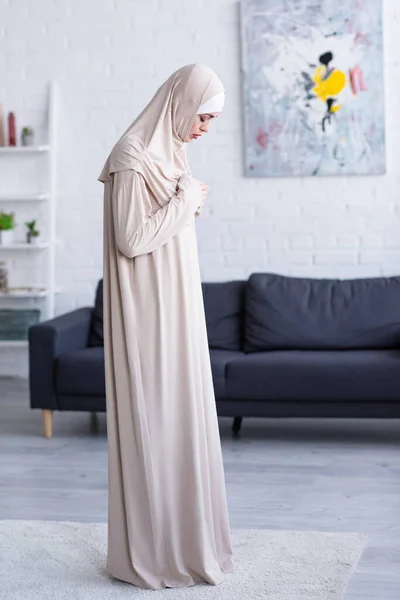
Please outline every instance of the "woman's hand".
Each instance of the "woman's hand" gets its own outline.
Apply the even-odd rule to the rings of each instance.
[[[203,202],[208,192],[208,188],[206,184],[205,184],[201,181],[199,181],[200,186],[201,186],[203,197]]]
[[[196,201],[198,202],[197,211],[195,212],[195,216],[199,216],[200,212],[205,200],[206,196],[208,192],[208,187],[201,181],[197,180],[190,175],[185,172],[179,179],[177,183],[176,189],[176,193],[179,193],[181,189],[184,191],[188,191],[192,194],[194,193],[196,197]]]
[[[206,197],[208,192],[208,187],[201,181],[197,180],[200,185],[202,193],[202,200],[200,206],[199,205],[197,212],[196,210],[195,216],[199,216],[204,203]]]

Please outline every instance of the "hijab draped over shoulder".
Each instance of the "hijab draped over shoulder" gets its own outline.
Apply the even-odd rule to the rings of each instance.
[[[206,104],[211,98],[225,91],[221,82],[212,69],[202,64],[190,64],[174,72],[159,88],[149,103],[116,143],[107,159],[98,180],[102,182],[109,181],[113,173],[128,170],[134,170],[142,175],[149,189],[159,205],[164,206],[175,192],[178,179],[185,173],[189,174],[190,170],[187,158],[185,141],[189,135],[200,106]]]

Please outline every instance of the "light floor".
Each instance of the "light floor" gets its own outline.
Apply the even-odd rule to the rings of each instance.
[[[369,545],[351,582],[345,600],[400,600],[400,421],[254,419],[244,420],[241,438],[231,439],[231,419],[220,419],[220,426],[231,524],[231,528],[257,528],[365,532],[369,534]],[[106,415],[99,413],[97,430],[93,427],[88,413],[55,413],[53,439],[47,440],[42,435],[41,412],[29,410],[28,383],[20,380],[0,379],[0,519],[39,519],[105,522],[107,518],[107,458]]]

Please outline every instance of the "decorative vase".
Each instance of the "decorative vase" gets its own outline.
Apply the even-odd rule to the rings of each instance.
[[[4,122],[3,113],[3,108],[1,104],[0,105],[0,146],[2,146],[2,147],[6,145],[5,136]]]
[[[9,146],[16,146],[16,131],[15,116],[13,112],[10,112],[8,116],[8,120],[9,138]]]
[[[13,243],[14,237],[14,232],[13,228],[8,230],[0,230],[0,245],[8,245]]]

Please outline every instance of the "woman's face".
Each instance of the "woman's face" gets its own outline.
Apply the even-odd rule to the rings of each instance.
[[[203,133],[207,133],[209,129],[211,121],[215,118],[221,113],[215,112],[214,113],[198,114],[196,117],[190,133],[185,142],[189,142],[200,137]]]

